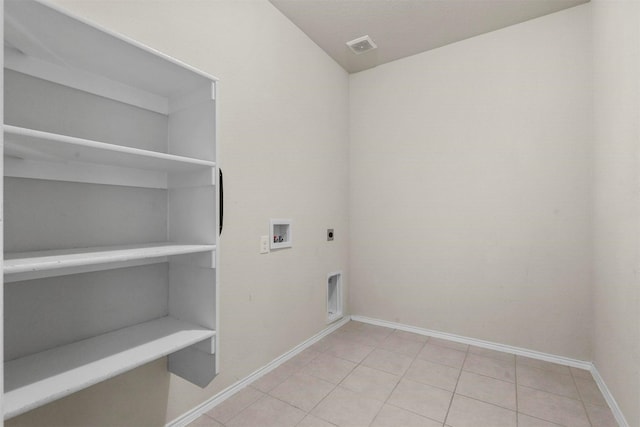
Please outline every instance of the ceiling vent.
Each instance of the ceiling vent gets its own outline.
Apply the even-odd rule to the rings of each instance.
[[[366,35],[347,42],[347,46],[356,54],[358,55],[377,48],[377,46],[369,36]]]

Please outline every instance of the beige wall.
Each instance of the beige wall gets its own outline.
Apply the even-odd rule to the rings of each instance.
[[[220,162],[225,172],[226,203],[221,265],[221,375],[204,391],[166,372],[164,358],[9,421],[7,426],[26,425],[163,425],[324,328],[326,273],[343,269],[350,284],[350,306],[353,313],[586,360],[593,360],[632,425],[640,425],[637,397],[640,392],[640,309],[637,265],[640,248],[638,177],[640,170],[638,147],[640,107],[637,2],[600,0],[349,76],[265,0],[128,0],[54,0],[66,8],[220,77]],[[259,256],[259,236],[267,234],[268,218],[293,217],[296,243],[292,249]],[[325,228],[336,228],[336,242],[325,243]],[[596,56],[592,59],[591,22],[592,7]]]
[[[225,174],[225,228],[221,239],[220,334],[221,373],[205,391],[167,373],[163,359],[12,420],[6,425],[89,425],[148,426],[165,424],[326,327],[326,275],[339,269],[347,273],[348,203],[348,75],[266,0],[236,1],[145,1],[77,1],[57,0],[63,7],[219,77],[220,162]],[[260,236],[268,234],[269,218],[293,218],[295,247],[266,255],[259,255]],[[335,242],[326,242],[326,228],[336,229]]]
[[[350,299],[352,313],[590,361],[591,302],[590,297],[590,149],[591,127],[589,5],[584,5],[351,75],[351,186]]]
[[[640,260],[640,196],[638,189],[640,168],[640,3],[633,1],[592,0],[594,47],[594,129],[595,153],[594,183],[594,241],[595,245],[594,294],[594,363],[625,415],[630,426],[640,426],[640,279],[638,275]]]

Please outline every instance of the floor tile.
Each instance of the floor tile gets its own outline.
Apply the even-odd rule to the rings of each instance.
[[[409,357],[396,353],[380,349],[375,349],[368,357],[363,360],[362,365],[377,369],[396,375],[403,375],[409,367],[413,359]]]
[[[385,405],[378,414],[370,427],[441,427],[442,423],[421,416],[397,407],[390,405]]]
[[[453,393],[438,388],[406,379],[402,379],[390,397],[387,403],[394,405],[437,421],[444,422],[451,399]]]
[[[518,413],[518,427],[562,427],[560,425],[536,418],[520,413]]]
[[[613,427],[617,424],[589,371],[436,338],[358,322],[350,322],[239,392],[190,424],[194,427],[284,426],[319,427],[344,426],[442,427],[444,422],[448,427],[481,426],[556,427],[561,426],[580,427],[584,426]],[[516,376],[518,382],[516,403]]]
[[[431,344],[431,339],[424,347],[417,357],[421,359],[446,365],[451,366],[455,368],[459,368],[463,365],[466,353],[462,351],[441,346]]]
[[[336,336],[336,331],[318,341],[310,346],[309,349],[321,353],[323,353],[330,349],[338,339]]]
[[[348,426],[352,427],[367,426],[371,423],[382,406],[383,402],[373,399],[367,398],[349,390],[338,387],[328,395],[316,408],[312,410],[312,414],[316,416],[339,426]]]
[[[452,427],[476,427],[480,426],[503,427],[517,427],[517,416],[516,412],[490,404],[456,394],[453,399],[445,424]]]
[[[378,400],[385,401],[389,396],[399,381],[401,377],[385,372],[364,366],[358,366],[343,380],[340,386],[360,394],[364,396]]]
[[[508,353],[490,349],[474,346],[469,346],[469,353],[475,354],[486,357],[494,358],[511,362],[515,362],[515,355]]]
[[[334,343],[332,347],[326,351],[326,354],[345,359],[357,363],[361,362],[365,357],[373,351],[375,347],[361,344],[341,339],[337,339]]]
[[[322,353],[317,351],[307,348],[289,360],[293,364],[301,366],[304,366],[319,356]]]
[[[190,424],[194,427],[282,426],[321,427],[341,426],[406,427],[414,426],[442,427],[443,423],[450,427],[479,426],[513,426],[526,427],[591,426],[613,427],[617,424],[589,371],[436,338],[358,322],[350,322],[242,390]],[[516,406],[516,376],[518,383],[518,402]]]
[[[335,388],[334,384],[310,375],[300,373],[296,373],[290,377],[270,392],[269,394],[307,412],[314,408],[319,402]]]
[[[608,406],[594,379],[590,378],[574,377],[579,393],[582,399],[586,403],[602,406]]]
[[[429,337],[427,336],[414,333],[405,331],[398,330],[394,330],[392,334],[395,336],[405,339],[407,339],[423,343],[427,342],[427,341]]]
[[[266,427],[291,427],[295,426],[305,417],[306,413],[271,396],[266,396],[245,409],[229,421],[224,424],[228,427],[253,427],[257,426]]]
[[[509,382],[469,372],[463,371],[457,384],[456,393],[465,396],[513,410],[517,410],[516,403],[516,388],[514,383]]]
[[[576,399],[581,399],[572,376],[559,373],[552,371],[547,371],[523,364],[519,364],[516,369],[517,381],[519,385],[521,385]]]
[[[409,339],[403,338],[395,334],[391,334],[377,347],[379,348],[394,352],[408,356],[413,358],[418,354],[424,345],[422,342],[417,341]]]
[[[341,381],[352,371],[356,364],[352,362],[326,354],[323,354],[312,361],[300,370],[299,372],[312,375],[337,385]]]
[[[365,324],[361,322],[354,321],[350,321],[338,329],[341,331],[358,331],[362,330],[362,329]]]
[[[314,416],[314,415],[309,414],[295,427],[335,427],[335,424],[330,423],[326,421]]]
[[[618,427],[618,424],[616,420],[608,406],[603,407],[597,405],[585,404],[586,409],[590,420],[593,426],[602,427]]]
[[[469,347],[469,345],[441,338],[431,337],[429,341],[429,344],[442,346],[445,347],[457,350],[466,352]]]
[[[283,369],[281,366],[264,375],[257,380],[252,383],[252,386],[259,390],[264,392],[268,392],[274,388],[288,378],[293,372],[293,370],[289,370]]]
[[[386,327],[375,325],[364,323],[362,327],[362,331],[369,333],[378,335],[386,337],[392,333],[393,333],[394,329]]]
[[[369,333],[363,330],[353,331],[343,331],[339,330],[334,333],[336,339],[345,341],[374,347],[382,342],[385,338],[385,337],[375,333]]]
[[[468,354],[463,367],[463,370],[487,376],[506,381],[515,382],[515,364],[510,361],[502,360],[470,353]]]
[[[415,359],[405,374],[405,378],[444,389],[450,391],[454,391],[460,374],[460,369],[420,359]]]
[[[261,392],[252,387],[246,387],[233,395],[206,413],[209,416],[222,423],[225,423],[256,401],[265,396],[264,393]]]
[[[223,425],[219,423],[215,420],[212,418],[205,415],[203,415],[191,423],[186,426],[189,427],[223,427]]]
[[[576,379],[577,378],[583,378],[592,379],[593,377],[590,371],[589,370],[570,367],[570,371]]]
[[[522,386],[518,386],[518,410],[525,414],[548,421],[563,425],[575,427],[591,427],[582,403],[577,400]]]
[[[308,349],[285,362],[273,370],[252,383],[251,386],[263,392],[267,393],[279,385],[285,380],[308,364],[319,355],[323,353]]]
[[[516,363],[526,365],[540,369],[558,373],[567,374],[571,374],[568,366],[561,365],[554,363],[536,359],[529,358],[524,356],[516,356]]]
[[[380,344],[391,334],[393,330],[386,328],[379,329],[365,330],[360,333],[360,339],[362,344],[371,345],[376,346]]]

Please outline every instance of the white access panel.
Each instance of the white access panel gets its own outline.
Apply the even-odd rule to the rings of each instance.
[[[336,272],[334,273],[330,273],[327,277],[327,322],[330,323],[343,317],[343,305],[342,272]]]

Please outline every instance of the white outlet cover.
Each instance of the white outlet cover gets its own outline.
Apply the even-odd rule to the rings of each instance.
[[[261,236],[260,245],[260,253],[263,254],[269,253],[269,242],[270,244],[269,236],[267,235],[263,236]]]

